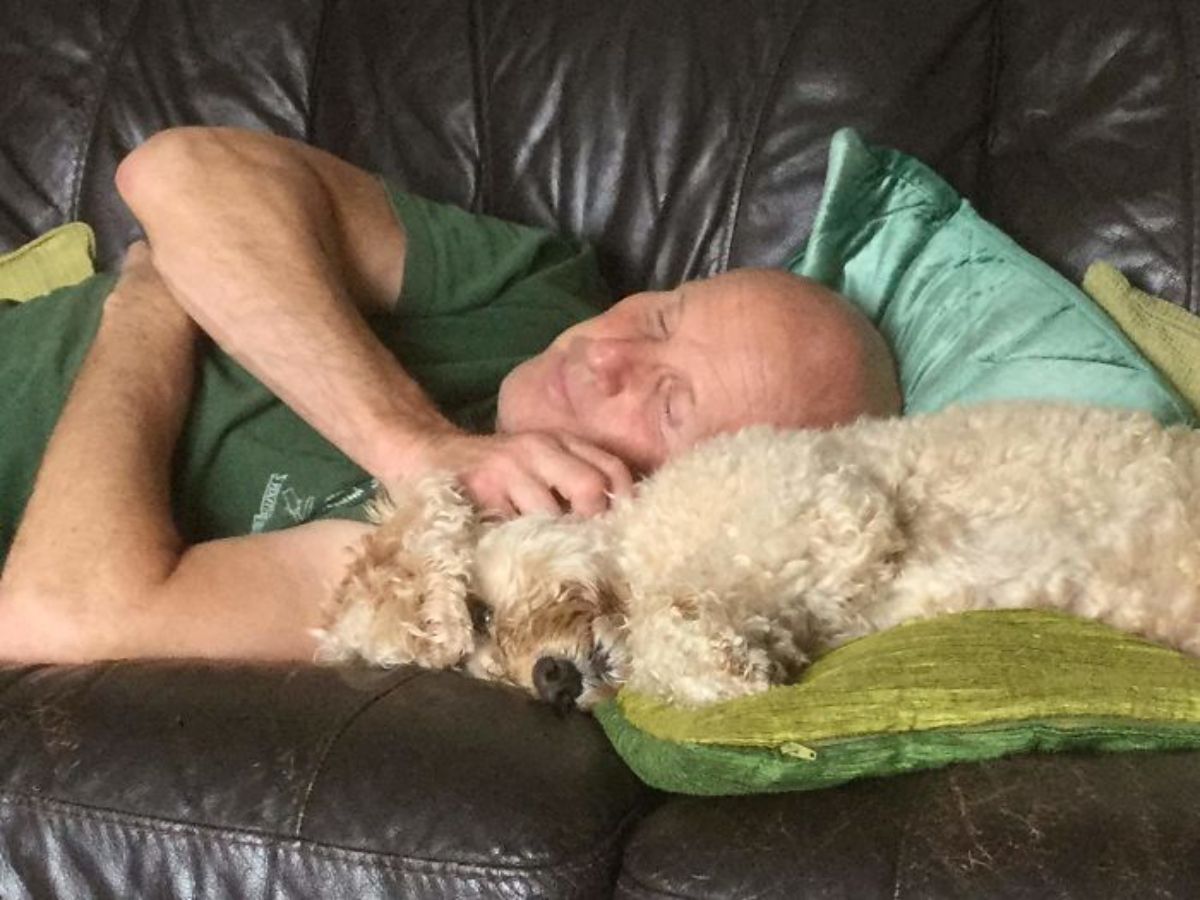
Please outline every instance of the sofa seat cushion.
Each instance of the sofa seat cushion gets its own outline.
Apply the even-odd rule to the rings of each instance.
[[[338,896],[601,896],[611,891],[626,825],[641,809],[649,794],[612,752],[595,722],[580,713],[562,717],[516,692],[449,674],[407,669],[385,673],[293,667],[218,666],[186,663],[119,663],[85,668],[0,668],[0,896],[226,896],[313,895],[321,883],[338,884]]]
[[[823,791],[751,797],[711,798],[677,797],[659,807],[638,825],[629,841],[616,895],[623,900],[834,897],[915,900],[919,898],[1061,898],[1190,897],[1200,896],[1200,855],[1195,852],[1200,825],[1200,769],[1195,752],[1090,756],[1024,756],[885,779],[866,780]]]

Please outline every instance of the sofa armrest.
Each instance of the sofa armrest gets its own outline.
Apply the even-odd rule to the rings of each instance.
[[[650,795],[620,762],[591,718],[576,713],[562,718],[523,695],[447,673],[405,669],[385,673],[296,667],[217,666],[197,663],[116,663],[98,666],[0,669],[0,896],[392,896],[413,894],[459,898],[494,893],[564,897],[606,896],[616,878],[622,835]]]

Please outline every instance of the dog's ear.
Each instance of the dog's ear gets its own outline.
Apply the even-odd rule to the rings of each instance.
[[[477,519],[450,476],[436,475],[421,481],[375,506],[378,528],[365,538],[325,610],[328,623],[317,633],[319,661],[339,661],[357,658],[383,667],[411,663],[439,669],[456,665],[473,649],[474,631],[467,599]]]
[[[552,606],[574,609],[587,614],[592,619],[602,616],[622,615],[626,607],[623,601],[623,585],[600,577],[600,573],[596,573],[597,577],[590,580],[565,580],[552,585],[555,594],[549,602]]]
[[[761,692],[770,686],[772,668],[766,653],[746,640],[738,623],[731,618],[729,609],[715,592],[703,590],[682,590],[678,592],[632,596],[625,632],[630,663],[627,684],[632,691],[648,694],[683,706],[698,706]]]

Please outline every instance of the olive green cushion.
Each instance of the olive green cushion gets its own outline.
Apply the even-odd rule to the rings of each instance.
[[[81,222],[71,222],[49,231],[23,246],[0,257],[0,299],[24,301],[79,282],[95,273],[93,263],[95,240],[91,227]]]
[[[1083,281],[1083,288],[1126,334],[1147,359],[1151,361],[1180,394],[1196,409],[1200,411],[1200,318],[1177,305],[1149,294],[1133,286],[1121,272],[1107,262],[1097,261],[1088,268]]]
[[[1050,611],[974,611],[910,623],[851,642],[817,659],[797,685],[774,688],[762,694],[696,709],[675,708],[626,692],[596,710],[597,717],[625,762],[648,784],[667,791],[706,795],[736,794],[820,788],[863,777],[887,775],[1028,751],[1200,748],[1200,667],[1194,659],[1124,634],[1104,625]]]

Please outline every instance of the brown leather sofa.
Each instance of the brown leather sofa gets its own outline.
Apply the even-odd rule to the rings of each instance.
[[[820,191],[828,136],[843,123],[930,162],[1012,236],[1074,280],[1093,258],[1109,258],[1145,287],[1195,309],[1199,300],[1200,3],[1176,0],[159,0],[3,0],[0,14],[0,250],[78,217],[97,227],[102,263],[114,263],[137,229],[111,186],[115,164],[152,131],[182,123],[237,124],[302,138],[395,177],[417,192],[507,217],[558,227],[596,242],[613,287],[622,293],[744,264],[779,264],[806,237]],[[663,797],[639,785],[587,716],[559,717],[521,696],[450,674],[406,670],[364,676],[314,669],[133,662],[79,668],[0,668],[0,898],[575,897],[1200,897],[1200,754],[1029,756],[799,794],[719,799]]]

